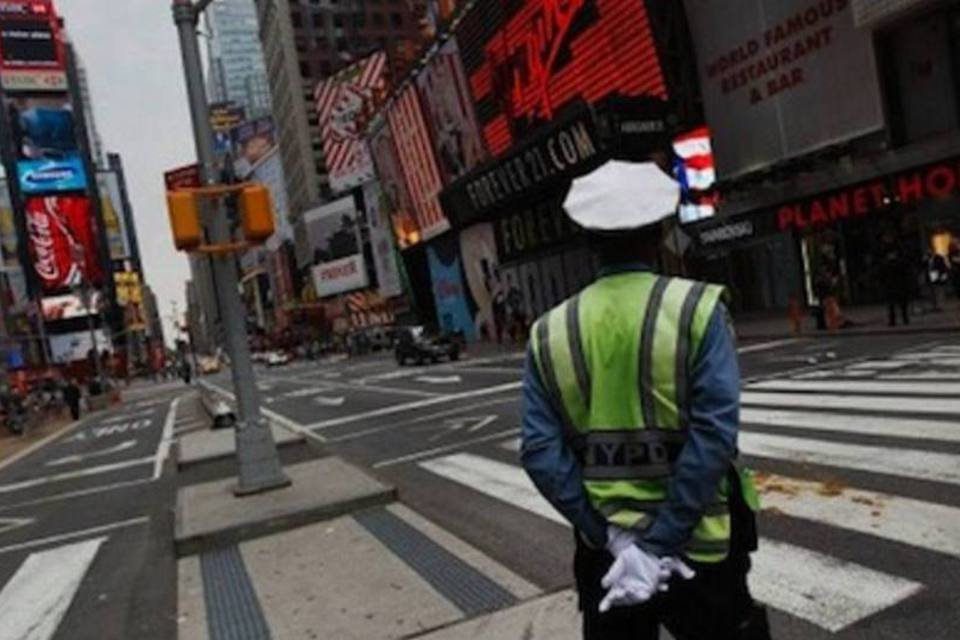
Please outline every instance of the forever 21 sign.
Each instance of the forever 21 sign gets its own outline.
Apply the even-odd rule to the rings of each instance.
[[[565,118],[561,118],[545,132],[501,159],[476,169],[451,185],[440,197],[447,215],[457,226],[464,226],[511,205],[560,187],[572,178],[590,171],[599,164],[602,156],[600,143],[589,110],[582,108]]]

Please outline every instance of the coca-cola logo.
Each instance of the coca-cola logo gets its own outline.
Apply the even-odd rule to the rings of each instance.
[[[60,272],[55,250],[55,241],[51,227],[51,222],[48,214],[44,211],[28,211],[26,220],[28,231],[34,251],[34,263],[35,269],[40,278],[47,281],[60,281]]]

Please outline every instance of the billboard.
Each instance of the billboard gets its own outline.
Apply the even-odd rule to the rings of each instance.
[[[314,92],[315,104],[321,132],[321,141],[331,189],[334,193],[341,193],[375,178],[373,162],[362,138],[369,120],[385,98],[388,87],[386,74],[387,64],[386,53],[379,51],[351,65],[319,84]]]
[[[389,200],[377,180],[363,185],[363,195],[374,263],[380,294],[383,298],[389,298],[403,294],[403,287],[397,261],[389,212],[390,208]]]
[[[42,313],[45,321],[51,322],[89,316],[97,314],[101,306],[101,293],[93,290],[89,303],[85,303],[81,296],[74,294],[68,294],[46,297],[41,300]]]
[[[210,121],[214,136],[214,147],[216,155],[223,155],[231,152],[231,130],[242,123],[245,119],[245,108],[230,101],[211,103],[209,109]]]
[[[477,124],[468,82],[462,68],[459,51],[455,39],[451,38],[444,43],[437,52],[424,66],[416,77],[416,81],[435,143],[437,158],[445,184],[455,180],[487,159],[487,153]]]
[[[718,178],[731,177],[768,166],[773,163],[883,128],[882,104],[871,31],[855,29],[849,0],[735,0],[721,3],[704,0],[684,0],[693,39],[707,120],[711,129]],[[850,90],[853,77],[857,80],[855,90]]]
[[[438,325],[441,331],[447,333],[462,333],[466,340],[474,340],[476,336],[474,318],[469,306],[463,282],[461,263],[456,240],[453,236],[448,234],[445,238],[430,244],[427,249],[429,269],[431,276],[433,294],[436,307]]]
[[[381,121],[379,126],[375,126],[369,140],[370,151],[375,163],[381,191],[384,199],[382,204],[387,208],[399,246],[402,250],[417,243],[421,240],[419,227],[413,213],[413,208],[402,167],[400,165],[390,127]]]
[[[164,172],[164,181],[166,190],[171,191],[181,189],[201,187],[202,179],[198,163],[175,168]]]
[[[439,194],[443,185],[424,117],[415,87],[410,84],[399,93],[387,112],[387,116],[398,157],[403,159],[400,165],[406,181],[414,213],[418,224],[421,240],[427,240],[449,229],[449,224],[440,205]]]
[[[289,221],[289,207],[282,163],[276,140],[273,117],[267,116],[241,124],[232,131],[232,139],[234,150],[234,171],[238,178],[251,180],[263,184],[269,189],[273,203],[275,216],[276,232],[267,242],[267,249],[274,252],[282,241],[293,239],[293,231]]]
[[[60,32],[59,20],[50,0],[6,0],[0,3],[0,80],[4,89],[10,91],[65,91],[67,87],[65,50]]]
[[[105,227],[110,257],[113,260],[122,260],[131,257],[130,244],[125,224],[124,207],[120,189],[119,180],[116,172],[99,172],[97,176],[103,222]]]
[[[310,255],[311,272],[317,297],[324,297],[368,286],[368,281],[359,234],[356,205],[352,196],[341,199],[304,213],[303,218]]]
[[[87,359],[89,353],[93,348],[93,342],[89,330],[64,334],[54,334],[48,336],[51,355],[54,362],[59,363],[68,363]],[[102,329],[96,329],[97,348],[101,351],[112,351],[111,343]]]
[[[549,121],[569,103],[581,99],[591,104],[616,93],[625,97],[646,96],[666,100],[668,93],[643,0],[572,0],[562,3],[545,0],[520,0],[508,3],[501,0],[479,0],[472,10],[465,15],[457,31],[462,58],[476,103],[476,112],[489,150],[498,156],[537,126]]]
[[[72,191],[83,191],[86,187],[86,177],[74,127],[74,118],[68,95],[57,96],[27,95],[8,96],[5,101],[9,116],[17,158],[17,170],[21,191],[26,194]]]
[[[29,197],[25,202],[26,225],[29,239],[29,252],[42,289],[46,293],[54,293],[80,285],[85,281],[94,285],[101,284],[104,275],[99,260],[94,219],[88,198],[79,196]]]

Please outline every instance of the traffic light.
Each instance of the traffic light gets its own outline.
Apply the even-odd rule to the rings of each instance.
[[[240,193],[239,204],[242,230],[246,240],[252,243],[264,243],[274,232],[274,214],[269,190],[265,186],[258,184],[252,184],[244,187]]]
[[[189,251],[198,248],[203,240],[203,234],[197,202],[192,191],[185,190],[167,192],[168,210],[175,247],[179,250]]]

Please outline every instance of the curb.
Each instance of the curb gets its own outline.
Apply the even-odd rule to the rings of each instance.
[[[184,537],[179,533],[182,527],[182,512],[177,508],[175,527],[174,543],[176,557],[180,558],[258,538],[323,521],[330,520],[362,510],[389,504],[397,500],[396,488],[388,487],[383,491],[355,498],[257,522],[227,527],[216,531]]]

